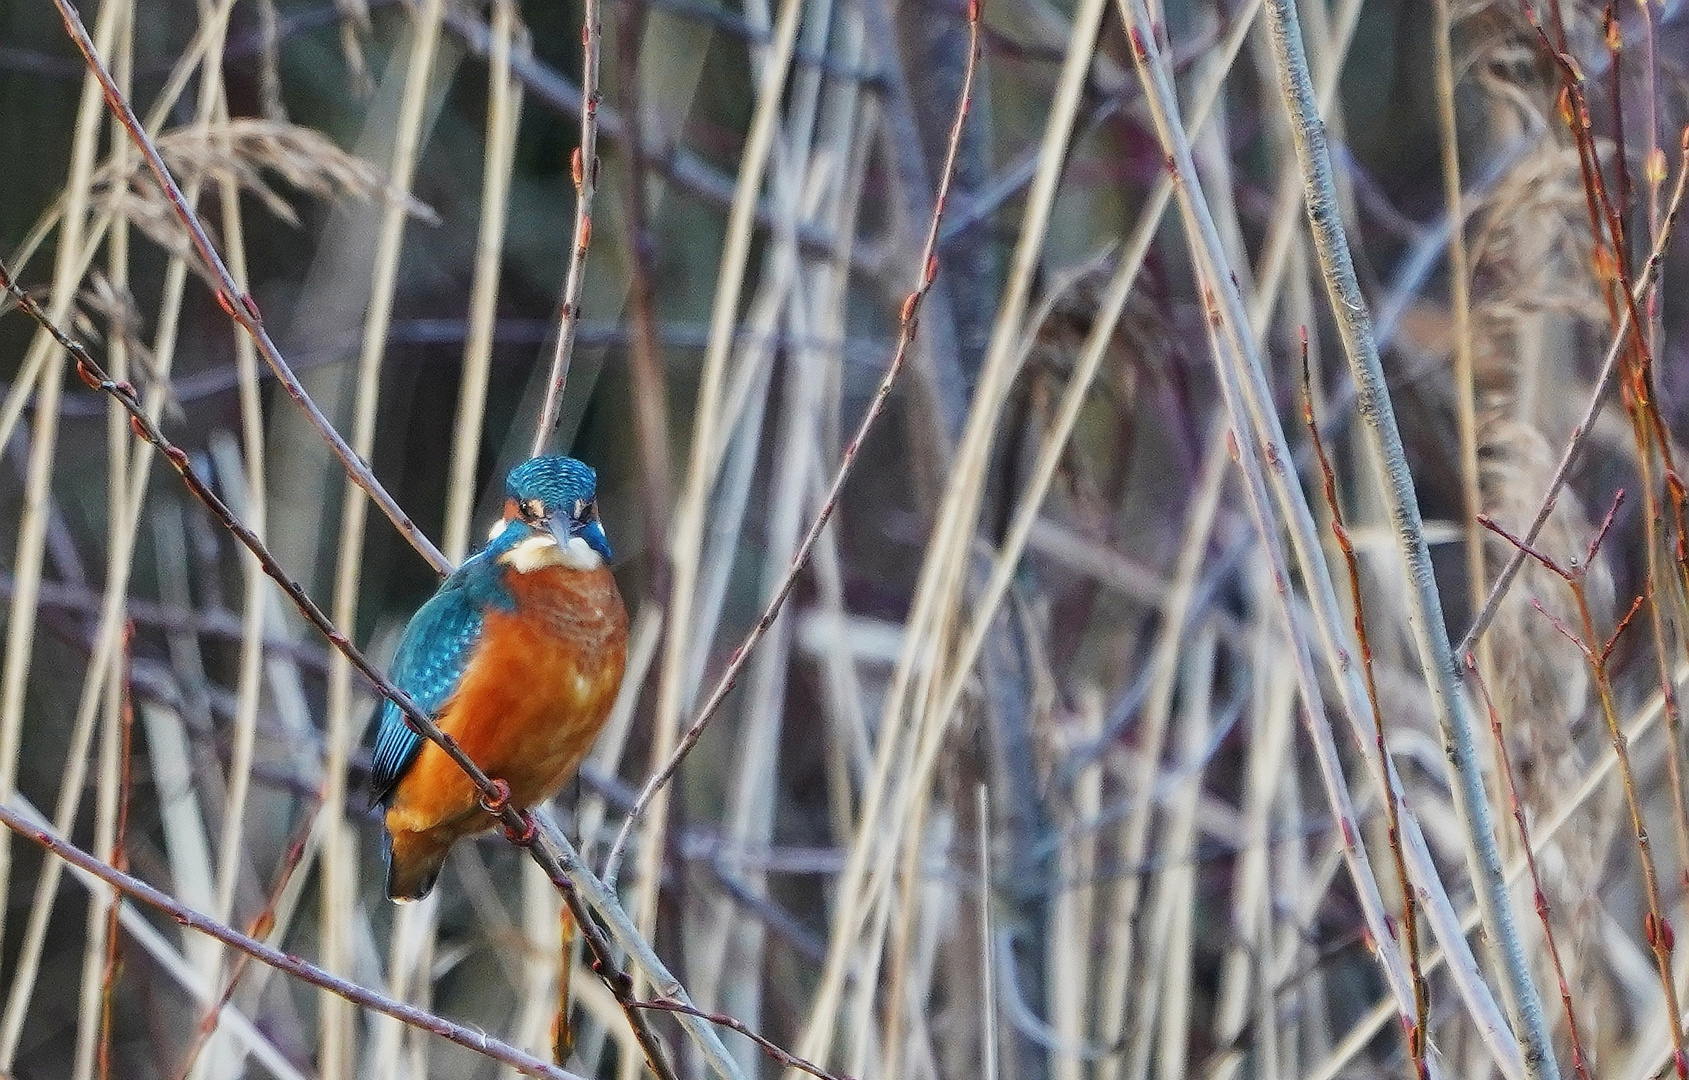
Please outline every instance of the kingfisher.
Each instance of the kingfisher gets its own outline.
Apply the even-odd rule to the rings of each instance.
[[[487,545],[453,572],[409,621],[393,661],[390,678],[439,724],[487,775],[508,784],[510,803],[523,810],[549,799],[574,775],[604,723],[620,687],[626,662],[627,614],[609,565],[612,550],[597,512],[595,470],[570,456],[541,456],[516,465],[507,476],[505,510]],[[396,704],[383,701],[373,752],[372,803],[384,807],[388,897],[398,902],[419,900],[430,893],[453,842],[496,825],[469,778],[441,748],[412,729]]]

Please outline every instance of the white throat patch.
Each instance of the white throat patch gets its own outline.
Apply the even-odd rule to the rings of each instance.
[[[571,537],[566,545],[560,545],[554,537],[548,534],[538,534],[525,539],[500,557],[499,562],[523,574],[550,567],[561,567],[574,570],[589,571],[597,569],[604,564],[601,555],[580,537]]]

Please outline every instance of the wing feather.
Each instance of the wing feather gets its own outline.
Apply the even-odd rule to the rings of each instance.
[[[475,650],[483,624],[482,612],[473,592],[451,580],[417,612],[405,630],[392,667],[392,681],[426,711],[435,715],[455,692]],[[386,799],[423,746],[424,737],[412,729],[396,704],[383,700],[372,758],[372,804]]]

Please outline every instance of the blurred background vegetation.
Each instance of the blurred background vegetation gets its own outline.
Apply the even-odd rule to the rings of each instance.
[[[810,565],[725,709],[633,842],[622,898],[693,996],[842,1075],[915,1078],[983,1075],[988,1044],[1004,1077],[1398,1077],[1415,1072],[1297,705],[1285,626],[1231,459],[1204,306],[1178,213],[1168,213],[1111,307],[1139,216],[1167,169],[1116,5],[1058,0],[986,2],[978,79],[916,348]],[[635,634],[629,682],[609,733],[556,810],[596,864],[640,786],[763,608],[888,363],[931,209],[968,53],[965,11],[951,0],[616,0],[606,5],[600,179],[578,341],[557,445],[593,464]],[[548,1054],[559,989],[558,898],[518,851],[492,837],[458,852],[432,901],[398,914],[381,896],[379,833],[364,793],[372,700],[164,466],[136,472],[149,453],[10,304],[0,310],[0,573],[8,647],[0,681],[0,796],[56,816],[71,837],[190,903],[345,975]],[[455,560],[486,531],[504,470],[528,452],[551,351],[575,208],[582,13],[577,1],[105,0],[81,12],[248,291],[306,389],[407,511]],[[1459,639],[1509,549],[1471,523],[1474,505],[1522,533],[1593,390],[1613,327],[1611,256],[1597,249],[1556,69],[1517,4],[1461,3],[1452,11],[1452,102],[1464,200],[1473,403],[1463,401],[1432,0],[1303,0],[1316,84],[1340,74],[1329,120],[1348,224],[1424,510],[1451,634]],[[19,279],[162,411],[164,428],[358,644],[382,660],[437,575],[361,497],[220,308],[172,219],[46,0],[0,0],[0,251]],[[12,843],[0,867],[0,1073],[23,1077],[493,1076],[494,1063],[227,956],[189,931],[48,871],[32,845]],[[1390,749],[1455,911],[1473,902],[1443,751],[1405,622],[1406,594],[1300,205],[1300,179],[1259,4],[1173,0],[1160,13],[1187,120],[1199,87],[1223,73],[1223,92],[1194,149],[1317,518],[1329,518],[1301,419],[1300,330],[1360,567]],[[1578,621],[1559,579],[1528,566],[1499,609],[1483,658],[1512,769],[1482,743],[1503,854],[1520,862],[1509,784],[1531,828],[1566,983],[1557,982],[1527,880],[1513,893],[1565,1075],[1572,1073],[1568,996],[1593,1076],[1661,1076],[1674,1046],[1643,920],[1649,904],[1593,675],[1551,620]],[[1689,839],[1678,772],[1685,746],[1659,694],[1682,676],[1685,610],[1670,519],[1650,530],[1644,488],[1664,507],[1689,393],[1681,242],[1644,303],[1665,440],[1633,437],[1632,396],[1609,395],[1539,545],[1557,559],[1581,553],[1619,488],[1629,493],[1587,582],[1602,635],[1643,592],[1658,599],[1612,652],[1613,715],[1641,728],[1630,750],[1668,916],[1682,926]],[[1635,281],[1663,227],[1684,122],[1689,13],[1667,3],[1553,6],[1587,90],[1600,164],[1627,230],[1620,255]],[[1432,949],[1425,931],[1431,1056],[1444,1077],[1520,1075]],[[575,1070],[632,1076],[639,1059],[611,997],[585,968],[575,976]],[[1402,910],[1370,744],[1345,734],[1327,702],[1368,853],[1393,920]],[[748,131],[774,77],[777,125],[745,258],[723,262]],[[732,272],[744,273],[727,351],[711,354],[712,313]],[[1066,64],[1077,74],[1074,121],[1048,132]],[[785,12],[800,12],[791,68],[770,61]],[[703,1075],[678,1029],[659,1019],[683,1075]],[[1074,428],[1045,450],[1068,392],[1081,394]],[[729,1043],[753,1076],[776,1068],[737,1035]],[[233,977],[217,1033],[202,1018]],[[1500,986],[1480,937],[1473,972]],[[986,585],[1005,549],[1006,598]]]

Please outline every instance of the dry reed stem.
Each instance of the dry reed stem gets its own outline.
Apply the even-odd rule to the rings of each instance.
[[[730,211],[736,199],[736,180],[720,171],[700,154],[684,146],[639,144],[632,139],[638,127],[619,111],[605,104],[598,111],[597,124],[600,135],[618,142],[629,157],[636,157],[646,169],[702,204]],[[583,105],[580,89],[554,69],[529,53],[512,56],[512,71],[535,101],[554,112],[575,116]],[[487,57],[492,36],[485,22],[461,9],[449,9],[445,24],[473,55]],[[799,228],[799,243],[807,254],[828,259],[837,253],[845,240],[805,224]],[[774,208],[758,200],[750,207],[755,223],[770,230],[779,226]],[[852,269],[873,272],[883,269],[859,252],[851,257]],[[771,34],[753,43],[763,58],[777,42]],[[667,12],[699,15],[702,10],[695,7],[682,8],[664,5]],[[862,83],[872,82],[856,72],[842,72],[842,76]],[[680,65],[689,68],[690,60]]]
[[[152,455],[136,455],[129,464],[127,483],[122,487],[121,504],[114,518],[108,544],[107,582],[91,656],[68,740],[65,771],[53,817],[54,828],[62,834],[71,830],[80,810],[91,742],[106,692],[106,684],[122,672],[118,662],[122,651],[126,621],[125,607]],[[49,863],[39,878],[0,1025],[0,1069],[11,1068],[34,990],[59,879],[59,863]],[[163,405],[163,395],[154,392],[148,405],[155,419]]]
[[[355,379],[350,446],[360,461],[373,454],[384,357],[403,241],[404,213],[390,202],[381,214]],[[385,79],[403,78],[388,170],[398,191],[409,193],[426,134],[431,101],[439,92],[434,71],[444,0],[428,0],[411,20],[403,67],[396,58]],[[347,920],[332,916],[356,906],[358,861],[351,824],[338,812],[328,818],[321,878],[321,955],[328,970],[349,977],[354,961],[352,932]],[[337,626],[355,626],[361,593],[367,504],[353,486],[344,493],[335,552],[331,617]],[[326,804],[336,808],[344,802],[348,760],[359,731],[353,727],[352,668],[342,657],[334,657],[329,672],[325,739]],[[319,1065],[326,1080],[351,1080],[358,1055],[353,1013],[337,996],[320,996]],[[392,940],[395,953],[387,982],[398,997],[405,998],[417,950],[398,951],[418,933],[427,936],[432,906],[421,906],[401,912]],[[384,1068],[396,1068],[395,1027],[378,1024],[375,1034]]]
[[[252,339],[281,384],[341,462],[349,478],[376,503],[398,530],[436,571],[445,575],[451,568],[440,552],[408,517],[310,399],[270,337],[254,299],[240,289],[174,181],[155,144],[113,81],[100,57],[104,51],[90,39],[72,0],[54,0],[68,33],[104,93],[106,100],[146,159],[147,164],[193,242],[193,247],[216,282],[216,298],[225,311]]]
[[[1483,509],[1479,484],[1477,394],[1472,318],[1471,275],[1464,225],[1465,217],[1458,146],[1453,51],[1454,19],[1451,0],[1436,0],[1433,34],[1434,72],[1443,179],[1444,212],[1451,223],[1447,242],[1448,275],[1455,350],[1454,377],[1461,485],[1464,515],[1466,569],[1469,599],[1474,612],[1483,604],[1486,575],[1482,531],[1476,519]],[[1488,649],[1480,646],[1477,656],[1486,663]]]
[[[727,361],[753,235],[754,211],[773,146],[802,7],[800,0],[783,0],[772,45],[765,53],[758,81],[758,100],[744,150],[727,225],[710,319],[710,332],[694,410],[693,438],[685,486],[673,518],[674,535],[671,550],[672,577],[667,607],[669,621],[659,682],[650,761],[655,770],[674,756],[681,715],[688,697],[686,665],[702,555],[706,510],[717,473],[717,445]],[[649,928],[654,915],[660,842],[666,816],[666,801],[649,782],[651,810],[647,825],[648,838],[641,855],[639,893],[635,904],[639,925]],[[615,889],[629,829],[637,814],[625,824],[605,861],[605,881]]]
[[[223,829],[218,843],[217,894],[211,914],[225,923],[232,920],[241,869],[247,854],[246,817],[255,754],[263,658],[263,632],[268,584],[256,559],[243,559],[245,573],[241,640],[237,680],[237,705],[223,810]],[[267,490],[263,452],[263,413],[259,396],[256,351],[250,338],[234,329],[246,493],[245,519],[256,536],[264,537],[267,524]],[[234,176],[218,175],[224,239],[231,275],[243,289],[249,282],[243,221],[240,212],[240,181]],[[218,121],[223,135],[221,148],[227,153],[229,121],[226,94],[218,65],[211,63],[201,85],[211,85],[209,118]],[[228,1063],[215,1051],[202,1057],[196,1078],[209,1076],[214,1062],[225,1064],[225,1071],[235,1071],[240,1063]],[[217,56],[225,49],[221,32],[214,45]],[[219,967],[226,962],[220,954]]]
[[[462,380],[455,423],[442,548],[448,560],[456,565],[468,552],[489,376],[499,283],[513,166],[522,104],[521,86],[510,75],[510,58],[520,19],[512,0],[499,0],[494,4],[489,68],[487,130],[480,217],[470,298],[469,331],[465,342]]]
[[[991,806],[988,786],[982,782],[976,788],[977,844],[980,882],[979,911],[980,958],[983,977],[980,1007],[983,1021],[981,1028],[981,1080],[999,1080],[998,1058],[1000,1035],[997,1024],[998,1006],[995,966],[993,962],[993,946],[994,936],[991,916],[994,876],[991,865]]]
[[[996,423],[1018,364],[1021,328],[1101,14],[1101,4],[1088,0],[1076,10],[1061,75],[1042,138],[1039,169],[1030,191],[1007,283],[952,474],[928,544],[914,601],[905,625],[905,643],[884,701],[880,743],[844,873],[839,880],[827,963],[809,1011],[800,1053],[813,1060],[827,1058],[840,1008],[848,1008],[854,1040],[852,1063],[865,1061],[871,1037],[868,1028],[893,903],[891,889],[897,881],[914,886],[908,868],[919,852],[928,786],[923,781],[936,760],[942,725],[933,706],[939,686],[938,652],[948,635],[968,560],[985,466]],[[911,906],[905,903],[891,950],[887,1022],[900,1024],[904,952]],[[855,1000],[843,1004],[848,968],[856,966]],[[888,1054],[898,1043],[893,1030],[880,1044]],[[902,720],[905,707],[913,712],[910,723]],[[866,926],[867,949],[858,940]]]
[[[571,247],[561,305],[556,344],[544,402],[536,427],[530,457],[540,457],[553,437],[558,423],[576,334],[580,320],[580,304],[584,282],[586,258],[592,231],[592,208],[598,180],[598,160],[596,150],[598,127],[600,53],[602,46],[602,25],[598,0],[583,0],[583,57],[581,97],[580,138],[572,160],[572,176],[576,194],[576,208]]]
[[[4,659],[0,663],[0,802],[7,802],[17,794],[16,781],[22,745],[25,694],[33,652],[37,602],[41,582],[53,462],[56,451],[63,362],[47,330],[36,333],[22,367],[40,369],[36,416],[12,573],[17,584],[9,611]],[[66,209],[56,251],[52,312],[54,322],[63,322],[69,313],[81,272],[79,263],[93,255],[83,251],[87,209],[98,134],[99,84],[91,74],[83,80],[66,190]],[[123,4],[113,3],[103,7],[97,24],[104,50],[110,52],[122,18]],[[0,834],[0,910],[6,909],[12,874],[10,837]]]
[[[939,715],[946,719],[953,715],[1030,537],[1077,422],[1112,341],[1128,297],[1174,191],[1172,176],[1162,175],[1140,213],[1102,298],[1056,412],[1056,417],[1046,433],[985,586],[973,607],[973,615],[938,707]],[[1198,132],[1204,128],[1224,86],[1225,79],[1260,8],[1260,0],[1254,0],[1242,9],[1216,53],[1214,66],[1196,96],[1190,127]],[[1151,769],[1160,753],[1146,749]],[[1174,668],[1152,664],[1149,670],[1172,672]],[[1170,637],[1176,642],[1181,624],[1175,623]]]
[[[1152,899],[1150,923],[1152,950],[1162,954],[1142,965],[1150,982],[1159,984],[1149,998],[1158,1002],[1163,1017],[1156,1041],[1155,1074],[1158,1080],[1181,1080],[1188,1075],[1188,1027],[1192,1010],[1195,933],[1194,929],[1197,827],[1196,817],[1201,795],[1209,727],[1216,717],[1211,696],[1217,670],[1217,634],[1211,623],[1196,632],[1179,659],[1180,679],[1185,691],[1180,706],[1178,756],[1182,773],[1159,851],[1170,865],[1158,878],[1158,895]]]
[[[971,102],[972,76],[977,61],[979,16],[977,1],[969,4],[970,60],[948,148],[915,288],[906,298],[900,311],[898,339],[890,362],[852,438],[845,447],[818,514],[812,522],[758,620],[738,646],[712,692],[663,765],[646,781],[607,858],[605,880],[613,885],[621,854],[633,827],[673,775],[735,684],[750,654],[773,623],[832,514],[863,442],[882,412],[904,362],[912,338],[921,301],[930,290],[938,269],[936,250],[938,225],[944,210],[962,129]]]
[[[733,431],[732,410],[723,408],[728,356],[749,261],[757,204],[776,141],[802,8],[801,0],[783,0],[771,46],[764,51],[754,85],[757,96],[729,211],[710,317],[710,330],[694,407],[693,437],[686,479],[672,521],[667,634],[657,690],[649,763],[654,772],[672,758],[680,732],[681,713],[689,709],[695,690],[693,654],[707,647],[708,633],[698,633],[698,593],[707,515],[722,508],[711,505],[710,494],[716,485],[726,433]],[[637,926],[647,931],[654,927],[668,805],[665,790],[646,784],[648,809],[632,904]],[[608,853],[605,865],[606,883],[614,890],[630,829],[645,808],[637,804]],[[737,528],[739,513],[726,513],[728,527]],[[638,994],[641,985],[636,978],[632,988]]]
[[[827,264],[800,272],[795,231],[800,220],[824,219],[841,237],[854,237],[864,169],[840,169],[837,164],[868,143],[857,83],[847,81],[823,87],[818,68],[797,71],[791,91],[788,132],[778,149],[787,164],[770,177],[782,222],[764,276],[764,292],[784,296],[778,316],[798,342],[842,337],[848,275],[848,247]],[[772,625],[752,667],[747,694],[750,704],[737,733],[739,765],[730,785],[723,843],[739,850],[761,850],[773,843],[782,716],[793,635],[791,619]],[[825,467],[825,380],[828,358],[815,348],[801,346],[787,365],[785,415],[767,504],[764,579],[772,591],[793,569],[814,472]],[[735,973],[762,968],[766,933],[760,917],[741,917],[737,895],[725,893],[706,902],[697,925],[686,930],[691,985],[699,999],[755,1025],[762,1011],[762,987],[757,981],[737,978]],[[839,40],[830,53],[846,64],[858,64],[865,44],[861,17],[848,13],[838,21]],[[810,11],[798,49],[821,55],[832,23],[830,5],[825,2]],[[761,896],[767,889],[767,874],[751,869],[738,877],[738,891]]]
[[[1164,607],[1165,626],[1145,663],[1153,677],[1140,722],[1138,766],[1126,772],[1127,789],[1145,792],[1154,790],[1172,711],[1178,660],[1192,625],[1197,587],[1216,521],[1227,477],[1228,441],[1223,430],[1212,431],[1182,529],[1172,589]],[[1099,968],[1103,979],[1100,998],[1110,1004],[1097,1035],[1104,1045],[1118,1045],[1126,1038],[1128,982],[1138,966],[1134,964],[1134,933],[1145,877],[1128,873],[1115,885],[1105,924],[1113,928],[1113,940],[1103,953]],[[1154,807],[1147,797],[1137,812],[1125,815],[1119,831],[1117,858],[1128,868],[1149,862],[1149,839]],[[1121,1063],[1105,1061],[1099,1070],[1104,1080],[1114,1077]]]
[[[117,894],[112,889],[99,889],[90,894],[72,1080],[91,1080],[96,1066],[109,1065],[110,1006],[117,956]],[[124,854],[120,847],[127,805],[131,662],[134,622],[126,620],[118,672],[107,681],[97,771],[93,847],[109,863],[120,867]],[[128,470],[132,446],[121,409],[111,408],[107,417],[108,486],[107,511],[113,521],[120,521],[129,495],[122,481]],[[129,292],[129,234],[125,222],[115,222],[107,249],[107,267],[113,292],[120,296]],[[126,89],[133,71],[133,6],[128,7],[116,38],[114,76]],[[115,325],[109,326],[112,367],[126,378],[129,361],[128,334]],[[120,565],[115,535],[108,547],[108,565]],[[114,138],[114,157],[120,160],[129,154],[125,142]]]
[[[1251,729],[1244,803],[1240,804],[1249,833],[1233,880],[1231,928],[1235,939],[1225,955],[1217,996],[1213,1037],[1221,1048],[1240,1045],[1249,1023],[1261,1024],[1260,1013],[1271,1013],[1273,1001],[1255,1001],[1256,1016],[1249,1016],[1251,988],[1274,981],[1272,947],[1273,915],[1268,842],[1274,817],[1272,803],[1282,786],[1282,774],[1295,730],[1295,678],[1275,665],[1280,639],[1264,626],[1258,637],[1254,693],[1259,709]],[[1242,1069],[1244,1055],[1238,1051],[1225,1051],[1209,1074],[1211,1080],[1232,1080]],[[1271,1076],[1277,1059],[1270,1046],[1262,1046],[1261,1077]],[[1251,967],[1259,971],[1252,979]]]
[[[632,402],[641,470],[646,549],[654,563],[650,593],[654,597],[666,594],[668,574],[664,549],[671,501],[672,477],[668,392],[658,334],[654,274],[656,242],[651,230],[653,207],[648,195],[650,171],[645,149],[644,111],[646,70],[640,56],[646,46],[647,6],[629,3],[618,10],[618,89],[627,115],[628,170],[622,193],[624,244],[629,260],[628,303],[632,342],[627,366],[633,386]]]
[[[127,864],[126,837],[132,790],[133,737],[134,715],[129,664],[131,658],[126,653],[115,726],[102,753],[109,751],[116,773],[115,793],[107,794],[107,785],[103,784],[96,819],[96,840],[107,840],[106,861],[115,868],[124,869]],[[121,947],[118,937],[121,910],[115,891],[107,889],[91,911],[103,909],[103,920],[96,936],[104,943],[103,969],[100,980],[99,1027],[89,1054],[87,1035],[78,1046],[81,1067],[77,1069],[76,1080],[84,1080],[96,1065],[102,1078],[109,1078],[115,992],[120,967]],[[116,804],[108,807],[108,798]]]

